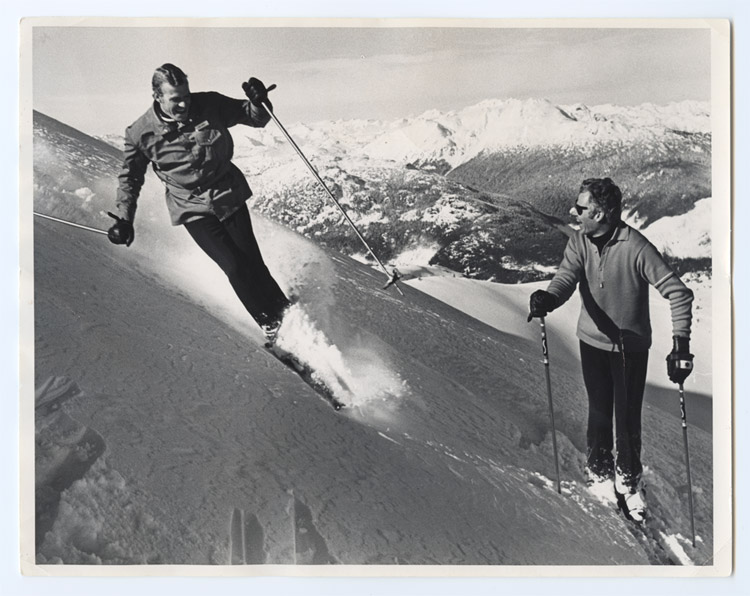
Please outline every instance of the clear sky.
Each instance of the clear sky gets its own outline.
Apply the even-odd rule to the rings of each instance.
[[[150,105],[150,79],[154,68],[165,62],[175,63],[188,74],[192,91],[213,90],[241,98],[241,82],[252,76],[279,86],[272,96],[279,117],[288,122],[360,118],[394,119],[434,109],[458,109],[489,98],[542,97],[556,103],[617,104],[664,103],[686,99],[710,99],[710,43],[708,30],[686,29],[590,29],[470,27],[152,27],[70,27],[36,27],[33,40],[33,108],[92,134],[120,133]]]

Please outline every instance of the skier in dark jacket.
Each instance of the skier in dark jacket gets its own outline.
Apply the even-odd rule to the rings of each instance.
[[[107,234],[112,243],[130,245],[135,237],[133,225],[137,202],[149,163],[166,188],[166,201],[173,225],[183,225],[196,242],[225,272],[234,290],[246,309],[263,330],[269,340],[273,341],[289,301],[266,267],[254,235],[246,202],[252,193],[242,172],[232,163],[233,141],[228,129],[238,124],[263,128],[271,118],[261,103],[269,105],[266,88],[259,79],[252,78],[242,85],[248,100],[233,99],[215,92],[191,93],[185,72],[170,63],[156,69],[152,78],[153,104],[125,133],[124,163],[120,174],[116,205],[118,215],[109,213],[116,221]]]
[[[615,490],[632,518],[638,521],[643,519],[646,507],[641,494],[641,413],[651,335],[649,308],[649,286],[654,286],[670,303],[673,328],[673,349],[667,358],[668,377],[675,383],[682,383],[692,370],[692,355],[689,348],[693,294],[665,262],[655,247],[640,233],[621,221],[621,191],[609,178],[584,180],[571,214],[577,217],[581,229],[569,239],[560,268],[546,290],[538,290],[530,296],[530,317],[544,316],[564,303],[578,286],[583,301],[577,331],[580,343],[582,369],[589,403],[586,476],[589,483],[614,480]],[[612,422],[614,412],[616,442],[613,442]],[[616,461],[612,452],[616,445]]]

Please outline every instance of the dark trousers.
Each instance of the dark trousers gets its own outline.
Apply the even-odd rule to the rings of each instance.
[[[280,317],[284,309],[289,305],[289,301],[270,273],[264,262],[254,235],[247,205],[222,222],[216,216],[208,216],[185,224],[185,228],[204,252],[217,263],[227,276],[232,287],[246,309],[259,325],[271,323]]]
[[[636,352],[626,352],[624,358],[622,353],[602,350],[580,341],[581,360],[584,381],[588,395],[589,408],[587,436],[587,466],[591,472],[601,477],[618,477],[618,483],[628,488],[636,488],[642,474],[641,453],[641,415],[648,360],[648,351]],[[615,444],[613,440],[613,412],[615,419]],[[616,445],[616,462],[613,456],[613,449]]]

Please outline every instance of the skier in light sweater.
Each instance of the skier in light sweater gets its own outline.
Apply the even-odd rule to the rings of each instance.
[[[693,294],[667,264],[654,246],[639,232],[621,221],[622,193],[610,178],[593,179],[583,181],[572,214],[577,217],[581,228],[569,240],[559,269],[546,290],[539,290],[530,295],[530,318],[544,316],[567,301],[578,286],[583,301],[577,328],[584,382],[588,395],[587,462],[585,472],[588,483],[614,481],[614,490],[625,513],[636,521],[642,521],[646,513],[641,484],[641,414],[651,336],[649,309],[649,285],[654,286],[670,303],[673,328],[673,349],[667,358],[668,377],[675,383],[682,383],[692,370],[692,355],[689,347]],[[613,412],[615,419],[614,439],[612,424]]]

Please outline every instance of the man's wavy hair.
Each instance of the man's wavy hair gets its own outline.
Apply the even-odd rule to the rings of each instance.
[[[618,186],[609,178],[590,178],[583,181],[580,188],[579,193],[589,192],[592,202],[604,213],[606,222],[614,226],[621,221],[622,201],[622,194]]]
[[[152,79],[152,88],[154,96],[155,97],[161,96],[161,90],[162,84],[167,83],[172,86],[176,87],[182,84],[187,83],[188,79],[186,74],[178,67],[170,63],[166,63],[155,69]]]

